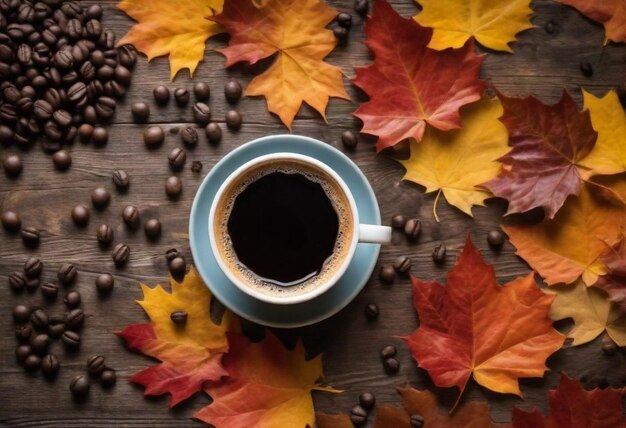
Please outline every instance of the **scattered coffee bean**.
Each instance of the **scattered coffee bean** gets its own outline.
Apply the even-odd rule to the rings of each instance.
[[[145,222],[144,226],[144,230],[147,238],[151,240],[155,240],[160,236],[161,232],[161,224],[159,220],[153,218]]]
[[[153,89],[153,96],[157,103],[162,105],[167,103],[169,101],[170,97],[170,93],[169,89],[165,86],[161,85],[157,86]]]
[[[425,423],[425,422],[424,418],[420,415],[418,414],[414,414],[410,416],[409,421],[411,428],[423,428]]]
[[[152,126],[147,128],[144,132],[143,136],[145,145],[150,149],[155,148],[159,146],[163,143],[165,136],[163,129],[159,126]]]
[[[91,200],[93,205],[98,209],[103,209],[109,204],[110,200],[110,193],[106,189],[102,187],[98,187],[92,191],[91,196]]]
[[[362,16],[366,16],[369,10],[369,1],[367,0],[355,0],[354,6],[354,10],[360,15]]]
[[[47,334],[38,334],[32,339],[31,343],[31,347],[34,352],[40,355],[45,355],[47,351],[50,344],[50,340]]]
[[[170,314],[170,318],[173,323],[178,325],[182,325],[186,323],[187,321],[188,316],[187,312],[182,310],[177,310],[179,311],[175,311]]]
[[[30,293],[34,292],[39,286],[40,282],[40,278],[39,277],[36,277],[32,278],[27,278],[25,284],[26,290]]]
[[[24,326],[19,326],[15,328],[15,335],[16,339],[20,342],[29,342],[32,334],[32,327],[28,325],[22,325]]]
[[[184,258],[179,256],[173,259],[169,262],[169,269],[171,273],[174,277],[180,277],[184,275],[186,271],[186,263]]]
[[[9,154],[4,157],[3,162],[3,167],[7,176],[11,177],[15,177],[19,175],[23,168],[21,159],[18,155],[14,154]]]
[[[490,232],[489,230],[487,237],[487,241],[489,245],[492,249],[496,250],[500,249],[503,245],[505,240],[505,236],[503,232],[500,230],[491,230]]]
[[[396,347],[391,345],[387,345],[380,350],[380,356],[383,360],[388,358],[395,357],[395,356],[397,352]]]
[[[85,398],[89,392],[90,386],[90,382],[87,376],[80,375],[73,378],[70,383],[69,388],[75,400],[81,400]]]
[[[131,108],[131,112],[135,122],[138,123],[143,123],[147,121],[149,117],[150,113],[150,109],[147,103],[143,102],[137,102],[132,104]]]
[[[201,101],[205,101],[209,99],[210,97],[210,89],[209,85],[203,82],[198,82],[194,84],[194,88],[193,89],[196,100]]]
[[[13,318],[16,323],[24,323],[28,321],[31,315],[31,310],[28,306],[21,304],[19,304],[14,307],[12,312]]]
[[[38,355],[33,354],[29,355],[28,355],[24,361],[24,367],[27,371],[32,372],[33,372],[39,369],[41,365],[41,359]]]
[[[547,34],[554,35],[558,33],[558,25],[559,24],[555,23],[552,19],[545,24],[545,30]]]
[[[98,276],[95,281],[96,289],[100,295],[106,295],[110,294],[114,287],[114,279],[112,275],[106,273]]]
[[[31,257],[26,260],[23,267],[26,276],[31,278],[38,277],[41,273],[43,269],[43,264],[39,258]]]
[[[95,144],[100,146],[105,145],[108,141],[108,132],[105,128],[101,127],[95,127],[92,134],[92,140]]]
[[[181,139],[184,144],[188,147],[194,147],[197,145],[198,139],[198,134],[195,128],[191,127],[185,127],[181,132]]]
[[[398,360],[392,357],[388,358],[387,358],[383,361],[383,365],[385,370],[388,374],[394,374],[398,372],[400,367],[400,364]]]
[[[207,125],[210,121],[211,113],[210,107],[206,104],[201,102],[196,102],[192,108],[192,111],[195,122],[203,126]]]
[[[588,78],[592,77],[594,73],[593,67],[590,62],[586,61],[584,61],[580,63],[580,70],[583,75],[584,76]]]
[[[97,233],[97,239],[100,246],[105,247],[109,246],[113,241],[114,237],[114,233],[113,229],[109,226],[104,224],[98,228]]]
[[[129,258],[130,253],[130,249],[127,244],[122,243],[118,243],[114,248],[112,252],[112,258],[116,266],[122,266],[126,264]]]
[[[418,237],[420,233],[421,229],[421,223],[419,219],[408,219],[404,227],[404,230],[405,234],[409,240],[416,240]]]
[[[82,309],[74,309],[67,313],[66,319],[66,323],[67,327],[71,330],[77,330],[83,325],[85,317]]]
[[[166,259],[168,262],[168,263],[172,261],[174,259],[178,257],[182,257],[181,254],[178,249],[174,248],[171,248],[166,251]]]
[[[238,81],[231,79],[226,82],[224,87],[224,91],[226,99],[230,104],[234,104],[238,102],[241,97],[242,93],[242,86]]]
[[[339,25],[333,25],[331,28],[332,31],[334,36],[339,40],[345,40],[349,33],[348,29]]]
[[[89,357],[87,361],[86,366],[88,373],[95,376],[99,375],[106,369],[104,357],[98,355],[94,355]]]
[[[398,256],[394,262],[393,266],[396,271],[401,274],[407,274],[410,270],[412,264],[412,260],[409,258],[405,256]]]
[[[43,331],[47,328],[49,319],[47,313],[42,309],[35,309],[30,316],[30,321],[32,326],[37,330]]]
[[[116,374],[115,370],[108,368],[107,367],[100,375],[100,379],[101,385],[105,388],[109,388],[116,384]]]
[[[353,149],[357,146],[358,142],[358,140],[354,132],[350,130],[347,130],[342,133],[341,139],[343,144],[346,148]]]
[[[446,257],[446,248],[445,244],[442,242],[436,246],[433,251],[432,256],[433,261],[437,264],[440,264],[444,262]]]
[[[238,111],[234,110],[230,110],[226,112],[225,119],[227,125],[229,129],[233,130],[237,130],[241,127],[242,123],[242,117],[241,115]]]
[[[64,285],[68,285],[72,284],[75,280],[78,272],[76,268],[73,264],[69,263],[64,263],[60,268],[57,274],[57,277],[60,283]]]
[[[76,205],[72,210],[71,215],[72,219],[77,226],[81,227],[86,226],[89,220],[90,216],[89,209],[84,205]]]
[[[336,20],[339,25],[349,30],[351,28],[352,24],[352,17],[349,13],[343,12],[342,12],[337,15]]]
[[[70,153],[65,150],[56,151],[52,157],[52,159],[55,167],[59,170],[65,170],[70,167],[72,163],[72,159]]]
[[[168,156],[168,160],[170,167],[174,170],[181,170],[184,165],[186,161],[186,153],[184,149],[178,147],[173,149],[172,149]]]
[[[610,336],[606,335],[602,338],[601,347],[602,351],[607,355],[610,356],[615,354],[617,350],[617,345]]]
[[[61,339],[64,345],[69,349],[75,349],[79,347],[81,342],[81,339],[79,334],[73,331],[69,330],[67,331],[66,331],[62,334]]]
[[[18,363],[23,364],[26,359],[32,352],[31,346],[26,344],[21,344],[23,345],[18,345],[15,350],[15,356]]]
[[[367,412],[361,405],[356,405],[351,408],[350,414],[350,419],[353,425],[358,426],[364,425],[367,420]]]
[[[364,392],[366,393],[362,393],[359,397],[359,402],[362,407],[367,410],[369,410],[373,408],[376,402],[375,397],[372,393],[368,392]]]
[[[19,230],[21,226],[21,220],[18,214],[12,211],[6,211],[2,213],[0,220],[4,228],[8,232],[15,232]]]
[[[56,284],[47,282],[49,283],[44,283],[41,288],[41,292],[44,298],[48,300],[52,300],[56,298],[58,293],[58,288],[59,288]]]
[[[59,322],[53,323],[51,322],[48,326],[48,327],[47,331],[49,336],[55,338],[61,337],[62,335],[66,330],[66,326],[65,322]]]
[[[23,272],[13,271],[9,276],[8,280],[10,288],[15,292],[21,292],[25,288],[26,282],[26,278]]]
[[[221,128],[219,124],[215,122],[211,122],[206,126],[205,131],[207,137],[210,144],[215,145],[221,141],[222,137],[222,132]]]
[[[374,320],[378,318],[379,314],[379,308],[377,304],[375,303],[368,303],[365,307],[364,311],[365,315],[368,320]]]
[[[116,170],[112,175],[112,180],[118,191],[122,192],[127,190],[131,181],[127,172],[123,170]]]
[[[33,227],[29,226],[25,227],[21,230],[21,236],[23,241],[25,245],[32,247],[38,246],[40,239],[40,231]]]
[[[42,358],[41,367],[43,374],[47,377],[51,378],[57,375],[60,368],[60,364],[58,358],[53,354],[48,354]]]
[[[140,218],[139,211],[136,206],[130,205],[124,208],[122,213],[122,217],[127,226],[132,229],[136,228],[140,222]]]
[[[190,95],[187,89],[183,88],[176,88],[174,92],[174,98],[176,102],[177,105],[181,107],[187,105],[190,99]]]
[[[92,138],[92,134],[93,136],[94,129],[93,125],[87,123],[83,123],[78,129],[78,134],[79,138],[82,143],[88,143]]]
[[[203,164],[199,161],[193,161],[191,167],[191,171],[194,173],[199,173],[201,172],[203,168]]]
[[[63,301],[64,303],[68,308],[68,309],[72,309],[76,308],[80,306],[81,300],[81,296],[79,292],[74,290],[73,291],[69,291],[64,297]]]
[[[167,195],[171,198],[175,198],[179,196],[182,191],[182,182],[179,177],[175,176],[171,176],[167,178],[165,185],[165,191]]]
[[[394,282],[396,275],[396,273],[393,264],[387,264],[383,266],[382,266],[379,273],[379,278],[385,283],[390,284]]]

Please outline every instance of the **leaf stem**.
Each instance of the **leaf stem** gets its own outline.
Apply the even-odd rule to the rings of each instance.
[[[434,200],[432,211],[435,219],[439,224],[439,218],[436,211],[436,207],[440,196],[442,191],[442,190],[440,187],[436,196],[435,201]]]

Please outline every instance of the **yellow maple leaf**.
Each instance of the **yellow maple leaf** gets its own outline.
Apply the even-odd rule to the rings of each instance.
[[[584,104],[585,108],[589,109],[593,128],[598,132],[597,142],[593,150],[581,161],[581,165],[590,169],[586,171],[581,168],[578,170],[586,177],[597,174],[616,174],[626,171],[626,115],[619,101],[616,91],[612,90],[600,99],[583,90]]]
[[[252,64],[262,59],[277,55],[269,69],[253,79],[246,91],[246,95],[266,97],[269,111],[278,115],[283,122],[289,129],[302,103],[305,102],[315,109],[325,118],[325,110],[330,97],[350,99],[343,86],[341,69],[322,61],[336,47],[337,41],[332,32],[324,27],[338,14],[336,10],[318,0],[268,0],[259,5],[251,0],[229,0],[224,6],[223,13],[213,18],[223,26],[231,36],[229,47],[219,50],[227,59],[226,67],[243,60]]]
[[[205,41],[210,37],[224,31],[218,23],[207,19],[222,10],[223,0],[122,0],[117,6],[132,18],[138,21],[118,43],[118,45],[131,44],[139,51],[145,54],[149,61],[158,56],[169,55],[171,80],[182,69],[188,68],[192,77],[198,63],[204,58]]]
[[[422,7],[422,11],[413,18],[421,25],[434,28],[434,32],[429,47],[438,50],[462,47],[470,37],[474,37],[481,45],[494,50],[512,52],[509,44],[516,40],[516,34],[532,27],[530,17],[533,11],[530,7],[530,0],[416,0]]]
[[[445,132],[428,127],[421,142],[411,140],[411,155],[408,160],[400,161],[407,171],[403,179],[412,181],[425,187],[427,193],[439,191],[432,210],[437,218],[436,205],[438,197],[442,192],[448,202],[471,216],[471,206],[484,204],[485,199],[491,197],[491,193],[478,185],[495,177],[500,169],[500,165],[496,160],[508,151],[508,134],[504,125],[498,120],[503,111],[499,100],[484,98],[480,101],[465,107],[461,110],[463,129]]]
[[[571,317],[576,325],[568,332],[568,337],[573,339],[572,345],[577,346],[591,341],[601,334],[606,330],[607,334],[620,346],[626,346],[626,317],[621,317],[615,306],[608,298],[606,293],[602,290],[593,286],[588,287],[580,280],[573,285],[562,285],[553,288],[557,296],[551,305],[550,316],[555,321]]]

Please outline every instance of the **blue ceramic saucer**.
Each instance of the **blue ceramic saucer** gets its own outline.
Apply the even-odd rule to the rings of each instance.
[[[282,328],[294,328],[319,322],[333,315],[342,309],[356,296],[366,283],[374,268],[380,249],[378,244],[359,243],[352,261],[343,277],[327,292],[309,301],[291,305],[275,305],[259,301],[249,296],[237,288],[224,274],[219,267],[211,251],[208,235],[208,216],[213,199],[222,182],[237,168],[250,160],[263,155],[278,152],[291,152],[310,156],[323,162],[332,168],[342,177],[353,193],[357,206],[361,223],[380,225],[380,215],[375,196],[366,178],[357,166],[344,154],[327,144],[311,138],[292,135],[275,135],[257,139],[245,144],[231,152],[216,164],[201,184],[194,199],[190,215],[189,230],[190,245],[196,268],[206,284],[217,299],[239,316],[263,325]]]

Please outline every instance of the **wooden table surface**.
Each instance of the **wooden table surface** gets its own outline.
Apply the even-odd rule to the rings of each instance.
[[[142,100],[152,104],[151,90],[156,84],[192,88],[192,82],[185,72],[170,84],[168,60],[160,58],[149,64],[144,57],[138,61],[129,93],[117,109],[115,124],[109,127],[110,142],[103,148],[75,143],[71,149],[73,164],[68,172],[55,171],[50,158],[37,147],[22,155],[25,169],[18,179],[0,178],[0,210],[15,210],[26,224],[42,230],[41,245],[35,250],[25,249],[18,235],[0,234],[0,426],[74,427],[151,426],[173,427],[200,426],[189,417],[211,400],[201,393],[170,411],[166,397],[143,398],[143,389],[126,381],[131,375],[155,361],[127,350],[113,332],[147,318],[134,300],[141,298],[139,281],[152,285],[167,282],[164,250],[176,246],[191,261],[187,230],[190,206],[197,187],[216,162],[233,149],[254,138],[288,131],[275,117],[267,112],[264,98],[244,98],[237,106],[245,121],[239,132],[225,131],[222,143],[216,147],[209,146],[203,133],[196,149],[188,151],[187,165],[180,174],[185,188],[178,202],[166,199],[163,184],[170,172],[166,156],[172,147],[181,146],[180,136],[167,132],[166,142],[157,150],[147,151],[141,138],[145,126],[131,123],[130,103]],[[469,232],[485,258],[492,261],[501,284],[530,271],[507,242],[500,253],[487,248],[486,233],[499,225],[506,206],[502,201],[490,201],[487,208],[474,208],[474,220],[440,200],[438,212],[441,222],[436,224],[431,213],[434,196],[424,195],[422,187],[401,181],[403,168],[388,156],[375,155],[373,139],[363,138],[355,151],[345,151],[339,137],[345,129],[359,130],[361,124],[349,114],[367,97],[348,82],[354,66],[367,65],[373,59],[363,43],[363,22],[356,14],[348,42],[334,50],[327,60],[343,68],[345,85],[354,102],[333,99],[328,106],[328,126],[314,110],[304,106],[293,125],[293,133],[318,138],[346,153],[366,174],[377,196],[385,225],[396,212],[421,218],[423,230],[417,243],[411,244],[394,231],[393,244],[383,248],[376,268],[403,254],[413,258],[412,273],[422,279],[444,280]],[[288,343],[302,336],[311,355],[324,352],[325,381],[346,391],[342,394],[314,393],[316,409],[329,413],[346,412],[364,391],[374,392],[379,403],[400,403],[394,387],[408,385],[437,392],[441,404],[450,408],[458,391],[434,388],[427,373],[417,367],[405,345],[397,337],[411,333],[417,326],[408,278],[386,287],[374,274],[362,292],[347,308],[325,322],[297,330],[278,332]],[[535,13],[532,19],[535,28],[520,34],[512,55],[488,52],[481,75],[506,95],[534,95],[548,103],[556,102],[565,88],[581,103],[580,85],[599,96],[625,79],[626,46],[611,44],[603,48],[604,29],[573,10],[550,0],[537,0],[532,3]],[[58,342],[52,350],[60,356],[62,368],[56,381],[48,382],[39,375],[26,375],[13,358],[15,344],[10,310],[17,303],[42,304],[40,293],[17,295],[10,293],[6,278],[32,254],[44,260],[43,280],[54,280],[58,267],[65,262],[72,262],[80,269],[76,288],[82,293],[84,310],[88,314],[81,351],[76,355],[65,354]],[[606,378],[611,385],[625,386],[626,363],[623,352],[607,358],[600,349],[600,338],[584,346],[560,350],[547,361],[551,370],[543,378],[520,381],[524,399],[492,393],[471,381],[462,400],[489,400],[494,421],[510,422],[512,406],[547,410],[547,391],[557,385],[561,370],[591,386]],[[256,70],[240,66],[225,70],[223,56],[208,50],[193,80],[210,83],[212,94],[210,102],[214,118],[221,122],[226,108],[222,88],[228,76],[237,78],[246,86]],[[74,404],[68,390],[69,379],[84,372],[85,359],[92,354],[103,354],[119,376],[117,386],[106,391],[94,385],[86,403]],[[163,234],[156,244],[146,240],[143,231],[128,232],[119,214],[128,203],[138,206],[143,220],[155,216],[163,223]],[[89,225],[82,230],[72,225],[70,209],[79,202],[90,206],[90,191],[103,185],[112,191],[111,205],[102,212],[93,210]],[[115,269],[108,250],[99,249],[94,234],[102,222],[114,227],[117,242],[129,243],[131,255],[127,268]],[[193,123],[189,108],[177,108],[172,101],[165,109],[153,106],[150,121],[168,130]],[[121,38],[132,22],[112,1],[105,1],[105,24]],[[398,346],[401,370],[392,377],[384,373],[377,351],[388,343]],[[110,298],[98,299],[92,282],[103,271],[115,275],[116,287]],[[125,195],[114,191],[110,175],[118,167],[131,173],[131,188]],[[447,262],[441,268],[432,264],[431,251],[442,240],[448,248]],[[402,15],[411,16],[419,9],[411,0],[394,0],[393,5]],[[365,304],[376,301],[382,313],[376,322],[367,322],[363,314]],[[588,61],[595,67],[593,78],[584,78],[579,69],[580,61]],[[338,8],[352,11],[352,0],[329,1]],[[190,166],[195,159],[205,164],[201,174],[191,173]],[[558,25],[558,33],[550,35],[543,28],[550,19]],[[47,307],[51,313],[64,311],[61,299]],[[210,47],[225,46],[226,37],[208,42]]]

